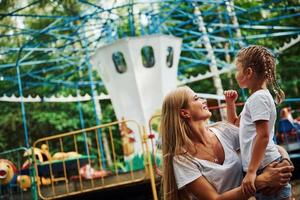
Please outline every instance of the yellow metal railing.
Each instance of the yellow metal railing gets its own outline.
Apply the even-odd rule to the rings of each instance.
[[[150,180],[153,194],[153,199],[157,200],[157,195],[149,148],[147,144],[147,135],[144,128],[134,121],[128,120],[129,121],[115,122],[75,131],[39,139],[33,145],[34,154],[42,154],[42,156],[34,156],[34,165],[38,182],[37,186],[39,197],[43,199],[54,199],[101,189],[108,188]],[[140,138],[141,142],[140,148],[142,151],[140,155],[135,155],[133,160],[134,154],[125,156],[121,138],[120,123],[128,125],[133,131],[134,136]]]
[[[158,176],[162,176],[161,163],[157,163],[157,160],[161,159],[159,154],[161,154],[162,153],[158,151],[161,151],[160,142],[161,144],[161,139],[160,137],[158,138],[151,138],[151,150],[153,153],[153,158],[154,164],[153,162],[154,169],[156,173]],[[158,114],[151,117],[148,123],[150,134],[153,134],[153,132],[159,133],[160,122],[161,116],[162,115]]]

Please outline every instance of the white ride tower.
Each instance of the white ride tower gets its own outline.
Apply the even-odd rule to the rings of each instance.
[[[173,36],[165,35],[147,35],[149,36],[133,37],[122,39],[112,44],[102,47],[96,51],[92,58],[92,64],[98,71],[103,81],[110,96],[112,104],[118,120],[126,119],[131,119],[136,121],[147,128],[149,119],[151,118],[155,111],[161,108],[163,99],[166,94],[177,86],[177,75],[178,65],[181,49],[182,40]],[[141,152],[141,140],[138,134],[135,134],[135,153]],[[133,127],[129,127],[136,133],[138,133]]]

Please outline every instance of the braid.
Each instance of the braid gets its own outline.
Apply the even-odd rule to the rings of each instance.
[[[263,53],[264,61],[264,66],[267,82],[268,84],[274,92],[275,96],[275,100],[277,104],[281,103],[284,100],[285,96],[284,92],[281,89],[277,81],[276,76],[276,65],[274,56],[271,53],[271,52],[266,49],[265,50]]]
[[[244,48],[238,53],[237,58],[239,62],[241,62],[245,70],[247,67],[251,67],[255,72],[257,76],[257,78],[261,79],[261,78],[267,81],[267,85],[274,91],[276,97],[275,99],[276,103],[280,103],[284,100],[285,96],[284,92],[281,89],[277,81],[276,76],[276,67],[275,58],[271,52],[266,48],[261,46],[255,45],[253,45],[246,48]]]
[[[281,88],[280,87],[276,79],[275,71],[273,71],[272,75],[272,79],[271,86],[275,94],[275,98],[276,96],[275,100],[277,104],[280,104],[285,98],[285,94]]]

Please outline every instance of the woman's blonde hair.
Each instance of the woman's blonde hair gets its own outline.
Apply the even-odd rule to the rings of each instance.
[[[192,131],[185,119],[180,116],[180,109],[188,108],[188,103],[191,96],[192,91],[189,87],[185,86],[184,87],[180,87],[170,92],[165,98],[163,103],[162,110],[160,132],[162,135],[163,163],[163,182],[164,200],[179,200],[189,199],[188,195],[183,191],[179,191],[177,188],[174,172],[173,165],[173,160],[174,156],[186,154],[188,152],[195,152],[196,150],[191,139]]]
[[[275,98],[277,103],[281,103],[284,100],[285,96],[284,92],[281,89],[277,81],[276,76],[276,63],[274,55],[266,48],[262,46],[254,45],[241,49],[237,55],[237,62],[241,63],[241,64],[244,70],[245,69],[249,67],[253,69],[256,74],[258,78],[262,78],[267,81],[268,86],[270,86],[273,90],[275,94],[276,98]]]

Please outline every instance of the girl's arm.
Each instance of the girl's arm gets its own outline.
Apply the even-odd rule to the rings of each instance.
[[[269,122],[265,120],[257,120],[259,121],[255,121],[257,135],[256,135],[252,150],[252,155],[250,163],[248,169],[247,173],[242,183],[242,188],[244,193],[253,195],[256,191],[256,190],[254,182],[256,177],[256,173],[264,156],[267,145],[269,141]]]
[[[235,101],[236,101],[238,97],[238,93],[234,90],[227,90],[229,91],[225,91],[224,94],[227,107],[227,118],[229,122],[239,127],[239,121],[240,117],[238,115],[237,117],[236,108]]]

